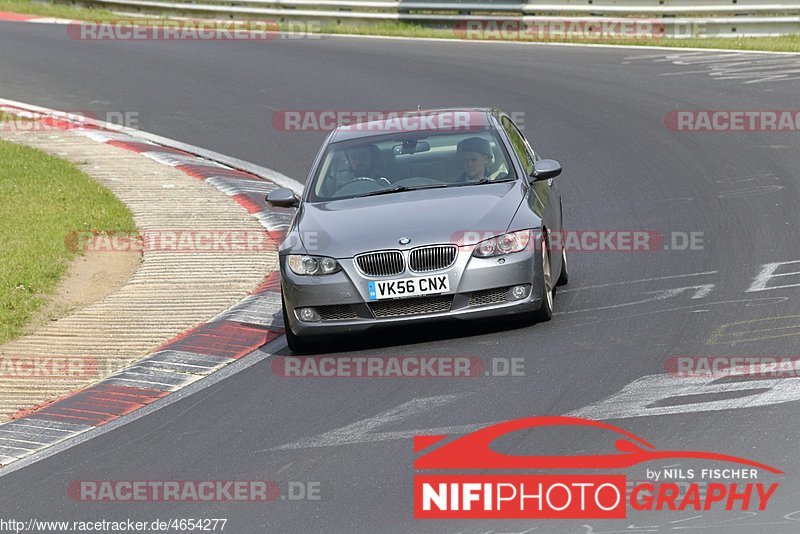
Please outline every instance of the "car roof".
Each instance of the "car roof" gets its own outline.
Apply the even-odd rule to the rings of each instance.
[[[466,132],[476,130],[494,129],[493,116],[496,121],[502,112],[495,108],[476,108],[445,108],[414,110],[402,110],[377,112],[369,112],[372,118],[338,126],[331,134],[330,143],[356,139],[367,138],[390,133],[395,133],[425,131],[436,132],[462,131]]]

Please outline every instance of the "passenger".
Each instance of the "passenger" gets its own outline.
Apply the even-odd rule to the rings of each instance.
[[[490,171],[489,166],[493,158],[492,150],[489,141],[480,137],[471,137],[461,141],[457,146],[457,150],[463,166],[463,172],[457,181],[462,182],[471,182],[478,181],[485,178],[489,178]]]

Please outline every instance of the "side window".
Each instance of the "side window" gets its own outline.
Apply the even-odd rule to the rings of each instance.
[[[541,159],[539,155],[534,151],[530,143],[527,138],[526,139],[520,131],[520,135],[523,137],[524,141],[529,153],[532,157],[534,162],[539,160]]]
[[[533,152],[525,139],[510,119],[504,116],[501,120],[502,125],[517,157],[523,166],[526,175],[530,175],[533,170],[534,159]]]

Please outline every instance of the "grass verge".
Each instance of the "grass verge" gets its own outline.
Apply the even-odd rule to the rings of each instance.
[[[45,17],[49,17],[71,19],[78,19],[90,21],[105,21],[119,18],[110,11],[104,9],[84,8],[63,4],[57,4],[53,2],[36,2],[29,0],[0,0],[0,12],[10,12],[29,15],[37,15]]]
[[[536,42],[619,45],[654,46],[689,48],[713,48],[739,50],[800,52],[800,34],[777,37],[710,38],[668,39],[575,39],[519,40],[519,42]],[[326,24],[321,25],[321,33],[369,35],[379,35],[405,37],[454,39],[460,38],[453,29],[431,28],[415,24],[399,23],[384,23],[367,26],[357,26]]]
[[[706,48],[738,50],[800,52],[800,34],[787,36],[775,37],[711,38],[701,39],[571,39],[527,40],[522,42],[549,42],[587,44],[653,46],[684,48]],[[133,18],[119,15],[105,9],[79,7],[53,2],[34,2],[30,0],[0,0],[0,11],[97,22],[106,21],[129,21]],[[361,25],[322,23],[319,28],[322,33],[453,39],[460,38],[452,29],[427,27],[418,24],[401,22],[382,22]],[[159,19],[143,18],[138,23],[150,25],[159,25]],[[280,23],[281,29],[289,29],[291,22]],[[263,25],[254,24],[252,28],[263,29]]]
[[[0,199],[0,250],[2,254],[0,265],[0,343],[25,333],[27,325],[66,272],[68,264],[76,253],[68,248],[65,238],[70,231],[87,231],[95,229],[135,231],[132,213],[111,192],[70,163],[48,155],[38,150],[0,140]]]

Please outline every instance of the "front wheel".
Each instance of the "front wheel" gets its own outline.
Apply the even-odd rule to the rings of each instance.
[[[550,258],[546,237],[543,235],[541,244],[542,254],[542,268],[541,291],[541,305],[539,309],[532,313],[532,318],[534,322],[545,322],[550,320],[553,314],[554,296]]]

